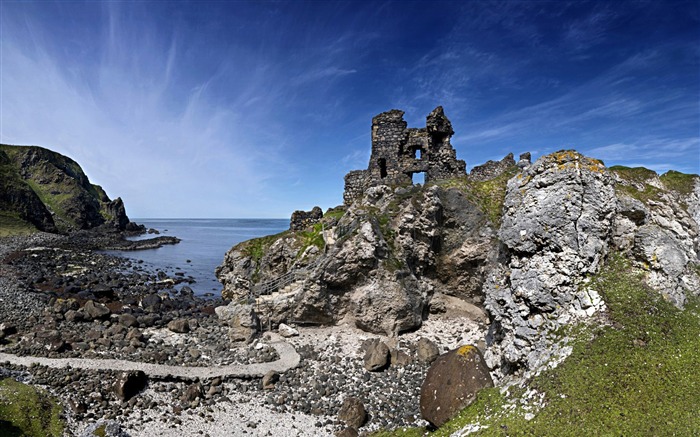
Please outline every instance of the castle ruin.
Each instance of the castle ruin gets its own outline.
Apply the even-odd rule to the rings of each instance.
[[[413,174],[424,173],[426,183],[444,179],[466,176],[466,161],[456,159],[455,151],[450,143],[450,138],[454,134],[451,123],[444,114],[442,106],[438,106],[427,117],[425,128],[409,128],[403,118],[404,112],[394,109],[375,116],[372,121],[372,149],[368,169],[351,171],[345,177],[344,204],[349,205],[363,194],[367,188],[379,185],[411,185],[413,181]]]

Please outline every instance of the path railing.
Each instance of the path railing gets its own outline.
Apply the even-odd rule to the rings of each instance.
[[[253,286],[251,292],[253,299],[262,295],[267,295],[279,290],[296,281],[306,279],[308,275],[307,269],[299,269],[290,271],[276,278]]]

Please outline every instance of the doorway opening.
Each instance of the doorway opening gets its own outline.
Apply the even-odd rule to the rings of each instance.
[[[386,160],[385,158],[380,158],[378,161],[379,169],[380,167],[380,178],[384,179],[387,175]]]

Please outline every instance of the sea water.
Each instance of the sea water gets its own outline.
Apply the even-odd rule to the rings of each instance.
[[[180,244],[166,245],[158,249],[135,251],[112,251],[110,253],[142,261],[147,268],[164,270],[170,274],[177,271],[184,272],[186,276],[192,276],[196,282],[188,285],[200,296],[209,293],[219,296],[222,288],[215,276],[214,271],[223,261],[226,252],[237,243],[250,239],[278,233],[288,229],[289,219],[133,219],[132,221],[157,230],[164,236],[174,236],[181,239]],[[151,238],[158,235],[145,234],[136,238]]]

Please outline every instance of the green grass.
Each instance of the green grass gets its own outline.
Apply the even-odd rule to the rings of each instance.
[[[251,257],[254,262],[259,263],[266,252],[275,241],[288,235],[289,231],[283,231],[283,232],[276,234],[248,240],[242,243],[241,252],[247,256]]]
[[[0,430],[3,436],[20,436],[37,437],[62,436],[64,425],[61,416],[61,407],[54,399],[42,390],[16,381],[10,378],[0,380]]]
[[[324,249],[325,242],[322,231],[323,231],[323,224],[320,222],[311,226],[309,230],[299,231],[297,235],[301,246],[297,254],[298,257],[302,255],[309,247],[314,246],[320,249]]]
[[[437,183],[445,188],[455,188],[461,190],[467,197],[471,201],[476,204],[494,226],[499,227],[501,222],[503,208],[508,180],[512,178],[517,172],[517,167],[513,166],[502,174],[490,180],[484,181],[472,181],[466,178],[451,179]]]
[[[35,232],[38,230],[32,224],[25,221],[18,217],[17,215],[10,212],[6,212],[0,211],[0,237],[3,237],[17,235],[27,235]]]
[[[684,196],[690,195],[693,192],[695,183],[700,177],[698,175],[690,174],[686,174],[671,170],[662,175],[660,178],[664,185],[670,190],[672,190]]]
[[[489,427],[471,435],[486,436],[600,436],[631,436],[700,435],[700,417],[697,410],[700,403],[700,379],[696,370],[700,367],[700,301],[692,297],[684,310],[679,310],[645,285],[640,276],[632,271],[629,263],[616,254],[592,284],[602,294],[608,306],[612,326],[583,329],[570,357],[557,368],[544,372],[529,384],[545,395],[546,405],[529,421],[525,420],[522,408],[503,408],[519,394],[502,395],[497,388],[482,391],[475,403],[433,434],[421,428],[379,433],[380,436],[413,436],[424,435],[445,436],[473,422]]]
[[[613,166],[608,169],[615,173],[630,185],[616,184],[616,191],[624,193],[644,203],[648,203],[649,200],[660,200],[661,189],[648,184],[647,181],[657,177],[657,173],[652,170],[647,169],[643,167],[636,167],[632,168],[623,166]],[[640,190],[633,185],[640,185],[644,187]]]
[[[642,167],[632,167],[634,168],[623,166],[617,165],[609,167],[609,170],[614,172],[620,176],[621,178],[634,183],[644,183],[648,180],[656,177],[657,173],[652,170]]]

